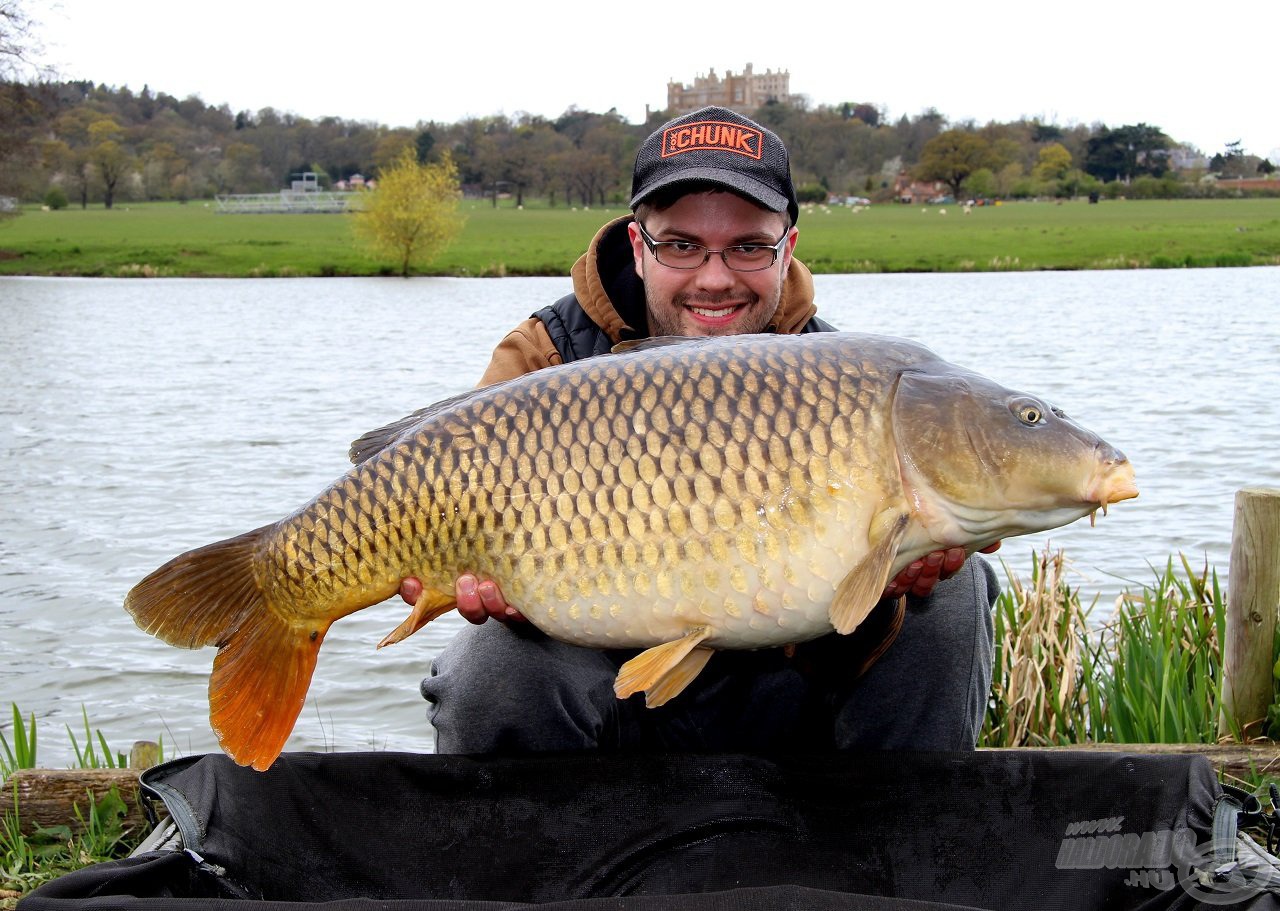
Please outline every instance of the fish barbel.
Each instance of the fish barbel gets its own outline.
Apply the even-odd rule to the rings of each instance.
[[[680,693],[716,649],[756,649],[852,631],[877,603],[888,580],[917,557],[956,545],[974,551],[1000,539],[1061,526],[1138,493],[1126,456],[1040,399],[1012,391],[902,339],[842,333],[650,340],[625,351],[546,369],[446,400],[355,441],[350,471],[300,510],[274,524],[180,555],[135,585],[124,604],[141,628],[178,647],[218,646],[210,682],[211,723],[224,750],[239,763],[265,770],[280,753],[301,709],[322,641],[334,620],[394,596],[405,577],[421,578],[424,592],[409,616],[382,644],[402,639],[453,607],[455,578],[466,571],[494,581],[530,621],[556,639],[585,646],[646,649],[622,667],[615,688],[620,698],[643,690],[652,706]]]

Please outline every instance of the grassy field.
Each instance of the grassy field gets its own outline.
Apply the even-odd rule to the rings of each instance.
[[[806,208],[801,217],[800,259],[820,273],[1143,268],[1280,264],[1280,199],[1224,200],[1030,202],[975,208],[885,205],[862,210]],[[350,218],[337,215],[224,215],[205,202],[120,205],[114,209],[27,210],[21,217],[0,223],[0,274],[103,276],[307,276],[392,274],[392,264],[370,260],[352,237]],[[626,211],[622,208],[584,210],[531,206],[518,210],[506,203],[495,210],[487,202],[465,201],[466,227],[457,241],[422,274],[475,276],[563,275],[602,223]]]

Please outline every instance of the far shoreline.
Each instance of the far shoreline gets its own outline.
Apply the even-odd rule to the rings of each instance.
[[[1237,267],[1280,265],[1280,198],[1193,200],[1106,200],[1094,206],[1085,200],[1013,202],[989,206],[939,205],[807,206],[802,210],[797,258],[816,274],[1008,272]],[[264,215],[220,214],[206,201],[183,203],[126,203],[109,210],[98,207],[50,211],[28,206],[19,217],[0,223],[0,276],[184,278],[399,277],[392,265],[371,260],[355,240],[346,215]],[[433,277],[564,277],[603,223],[629,213],[621,203],[601,210],[467,201],[460,206],[467,220],[461,236],[430,265],[412,274]]]

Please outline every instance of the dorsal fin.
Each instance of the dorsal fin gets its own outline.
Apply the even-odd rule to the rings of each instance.
[[[699,337],[673,336],[660,336],[647,338],[623,341],[616,344],[610,349],[610,353],[614,354],[639,351],[664,347],[705,343],[707,339]]]
[[[349,458],[352,463],[358,465],[380,452],[407,432],[430,417],[465,401],[482,390],[474,389],[451,397],[418,410],[403,418],[368,432],[352,442],[349,451]]]

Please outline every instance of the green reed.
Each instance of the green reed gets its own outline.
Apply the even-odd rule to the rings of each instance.
[[[1217,739],[1219,707],[1222,693],[1222,644],[1225,639],[1226,601],[1215,571],[1206,566],[1198,572],[1180,554],[1181,573],[1176,570],[1172,557],[1153,586],[1145,586],[1138,595],[1122,594],[1114,620],[1109,629],[1111,666],[1105,678],[1106,740],[1120,743],[1211,743]]]
[[[37,730],[34,713],[29,716],[29,722],[24,719],[17,705],[12,704],[14,744],[10,744],[3,731],[0,729],[0,780],[6,779],[13,770],[20,768],[34,768],[37,751]]]

